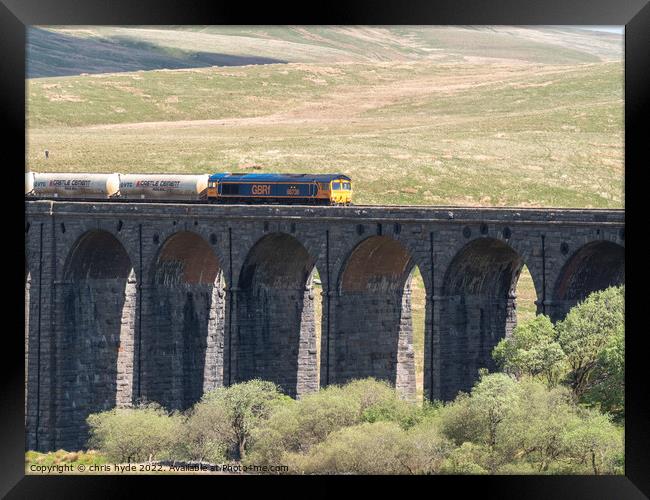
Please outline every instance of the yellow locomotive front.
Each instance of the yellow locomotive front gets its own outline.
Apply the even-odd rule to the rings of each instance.
[[[352,191],[351,181],[347,179],[338,179],[330,181],[330,200],[332,204],[351,205]]]

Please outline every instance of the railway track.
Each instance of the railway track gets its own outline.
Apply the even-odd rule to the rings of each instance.
[[[303,204],[297,203],[282,204],[276,203],[210,203],[203,200],[155,200],[133,199],[128,200],[116,198],[111,199],[81,198],[64,198],[58,197],[54,198],[38,197],[29,196],[24,199],[28,201],[47,201],[58,202],[114,204],[119,203],[123,204],[182,205],[212,206],[223,207],[263,207],[286,208],[312,208],[336,210],[364,209],[417,210],[464,210],[501,211],[533,212],[546,211],[559,211],[573,213],[597,213],[624,212],[625,208],[585,208],[563,207],[529,207],[507,206],[475,206],[453,205],[360,205],[356,204],[344,205]]]

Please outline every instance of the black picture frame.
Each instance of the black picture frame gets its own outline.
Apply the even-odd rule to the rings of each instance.
[[[479,477],[469,476],[326,478],[322,487],[315,488],[308,477],[219,477],[219,484],[211,483],[215,496],[239,492],[252,483],[262,487],[275,483],[286,493],[331,495],[333,488],[349,488],[352,482],[363,481],[365,486],[381,489],[396,482],[402,494],[420,495],[414,486],[425,488],[433,496],[441,486],[453,488],[455,495],[471,488],[481,495],[503,498],[618,498],[644,498],[650,495],[650,408],[641,317],[640,266],[630,265],[630,254],[643,248],[640,240],[642,213],[642,170],[647,164],[646,136],[642,127],[650,114],[650,6],[646,0],[580,0],[569,3],[564,0],[517,0],[369,1],[293,5],[274,2],[257,5],[230,2],[151,0],[130,1],[74,0],[43,1],[33,0],[0,0],[0,121],[6,146],[2,149],[5,185],[0,198],[4,203],[2,226],[10,231],[4,239],[4,265],[8,294],[3,333],[2,396],[0,403],[0,494],[13,498],[52,496],[114,496],[133,491],[134,484],[149,487],[153,481],[169,483],[164,477],[151,478],[110,476],[78,477],[24,476],[24,350],[22,318],[12,313],[21,308],[18,280],[22,280],[19,262],[24,228],[20,185],[24,177],[17,165],[25,161],[25,31],[28,25],[99,24],[127,25],[180,24],[449,24],[553,25],[572,24],[597,25],[625,25],[625,208],[638,230],[627,231],[626,258],[626,298],[626,476],[505,476]],[[183,481],[189,494],[197,488]]]

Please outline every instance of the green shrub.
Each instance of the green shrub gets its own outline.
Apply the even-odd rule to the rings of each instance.
[[[221,462],[230,458],[239,459],[245,464],[287,464],[291,473],[316,474],[489,474],[621,474],[624,468],[623,431],[598,410],[578,406],[570,389],[561,385],[550,388],[537,377],[522,374],[519,379],[503,373],[489,374],[484,370],[469,394],[460,394],[453,402],[416,404],[404,401],[390,384],[371,379],[357,380],[343,386],[331,386],[297,400],[282,395],[274,383],[255,380],[211,391],[185,415],[169,414],[156,404],[129,409],[118,409],[88,416],[91,433],[90,445],[99,448],[101,459],[119,462],[170,458]],[[95,460],[100,458],[61,450],[45,455],[27,453],[26,461],[55,463]]]
[[[562,437],[579,417],[569,389],[559,386],[549,389],[539,381],[532,379],[525,379],[520,382],[520,399],[503,423],[498,438],[498,449],[504,461],[526,463],[536,473],[547,473],[554,463],[566,456],[567,450]]]
[[[485,446],[476,444],[469,442],[464,442],[462,445],[452,450],[448,457],[444,461],[441,468],[441,472],[447,474],[487,474],[488,472],[486,464],[490,461],[488,459],[489,451]]]
[[[521,462],[516,462],[506,463],[498,467],[497,474],[502,475],[527,475],[540,474],[540,472],[531,464],[527,462]]]
[[[564,320],[553,326],[546,316],[541,315],[516,327],[511,338],[501,340],[493,350],[492,356],[503,371],[517,377],[530,376],[542,379],[551,387],[563,382],[570,387],[576,397],[580,402],[610,414],[619,422],[624,419],[624,360],[625,354],[624,331],[624,285],[592,293],[582,302],[571,309]]]
[[[593,374],[592,385],[586,389],[582,397],[584,403],[612,415],[616,421],[623,422],[625,413],[624,408],[625,399],[624,380],[625,352],[625,344],[624,335],[620,332],[611,338],[600,352]]]
[[[405,467],[407,472],[414,474],[435,474],[440,472],[445,460],[454,448],[453,443],[444,436],[439,427],[439,422],[434,419],[430,418],[423,421],[406,431],[406,434],[400,454],[400,461]]]
[[[624,324],[625,289],[623,285],[590,294],[585,301],[572,308],[564,320],[557,324],[558,340],[566,355],[571,370],[567,378],[572,390],[582,402],[600,408],[604,411],[611,413],[621,421],[624,416]]]
[[[394,422],[381,421],[372,423],[366,422],[331,432],[324,441],[314,446],[306,453],[288,452],[284,454],[282,462],[288,464],[291,473],[314,474],[432,474],[437,473],[453,446],[430,422],[417,425],[407,430]]]
[[[353,380],[342,386],[343,393],[357,402],[361,414],[370,408],[398,399],[397,390],[387,382],[370,377],[369,378]]]
[[[360,421],[372,423],[382,421],[395,422],[405,429],[411,427],[420,421],[424,416],[424,412],[421,406],[403,399],[395,388],[388,383],[371,378],[351,381],[343,387],[344,393],[358,403],[361,414]]]
[[[396,474],[409,472],[400,459],[405,446],[404,442],[406,433],[399,425],[391,422],[374,422],[345,428],[330,434],[324,442],[317,445],[306,455],[291,454],[288,458],[291,467],[297,472],[309,474]]]
[[[557,340],[557,336],[549,317],[543,315],[539,315],[529,321],[519,324],[515,327],[512,336],[501,340],[493,350],[492,355],[497,364],[504,372],[512,374],[519,378],[524,375],[538,376],[545,380],[550,386],[555,386],[566,372],[565,360],[566,356]]]
[[[226,460],[228,452],[235,438],[232,428],[229,424],[225,408],[217,401],[206,401],[196,404],[188,414],[178,434],[175,449],[176,454],[179,459],[220,463]]]
[[[538,473],[578,473],[587,474],[620,473],[623,468],[622,456],[623,444],[621,432],[604,414],[577,406],[570,390],[566,387],[558,386],[550,389],[537,379],[528,376],[517,382],[503,374],[483,375],[469,394],[461,394],[440,412],[440,427],[444,435],[455,442],[458,447],[450,453],[440,470],[450,473],[490,473],[509,474],[527,471]]]
[[[401,399],[397,391],[386,382],[369,378],[350,382],[343,386],[329,386],[316,393],[306,395],[298,401],[278,406],[267,422],[254,433],[255,443],[248,461],[252,463],[277,463],[281,461],[284,453],[306,453],[314,446],[324,441],[332,432],[364,422],[372,423],[383,421],[395,422],[403,428],[409,428],[424,418],[429,413],[433,413],[429,404],[426,410],[413,403]]]
[[[169,415],[161,406],[150,404],[135,408],[118,408],[108,411],[89,415],[87,419],[90,430],[89,446],[94,447],[101,451],[109,460],[119,462],[139,462],[154,459],[170,458],[183,418],[179,415]]]
[[[273,407],[280,406],[289,398],[281,393],[276,385],[271,382],[256,379],[241,383],[235,384],[229,387],[215,389],[205,394],[201,401],[195,406],[193,415],[197,415],[195,423],[218,415],[222,420],[223,425],[215,423],[211,430],[202,431],[194,428],[194,440],[195,452],[204,450],[207,445],[211,453],[217,453],[218,444],[215,440],[208,446],[209,439],[217,439],[230,451],[230,455],[236,459],[244,459],[247,449],[252,445],[253,429],[270,417]]]
[[[470,395],[460,394],[455,401],[447,405],[441,412],[442,422],[442,429],[445,435],[459,445],[467,441],[483,444],[493,448],[496,443],[497,433],[503,421],[514,408],[518,402],[519,396],[519,386],[515,380],[509,376],[501,373],[489,374],[483,371],[480,379],[473,388]]]
[[[480,442],[485,434],[485,424],[479,413],[473,408],[470,394],[464,393],[459,393],[455,400],[447,404],[441,411],[441,427],[443,434],[458,446],[462,445],[465,442]]]
[[[576,472],[588,474],[611,474],[622,473],[622,459],[624,448],[623,432],[610,421],[609,417],[594,410],[585,410],[581,418],[575,420],[572,425],[562,437],[569,461],[576,466]]]
[[[342,388],[337,386],[330,386],[316,393],[307,395],[297,401],[278,406],[264,426],[257,429],[254,433],[255,442],[249,458],[251,463],[278,463],[286,451],[302,453],[307,451],[313,446],[321,442],[332,432],[360,422],[361,417],[358,402],[348,396]]]

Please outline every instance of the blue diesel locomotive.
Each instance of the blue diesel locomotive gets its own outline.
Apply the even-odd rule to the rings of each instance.
[[[341,205],[351,205],[352,186],[350,177],[340,174],[241,174],[219,173],[210,176],[208,180],[207,199],[212,202],[221,203],[257,202]]]

